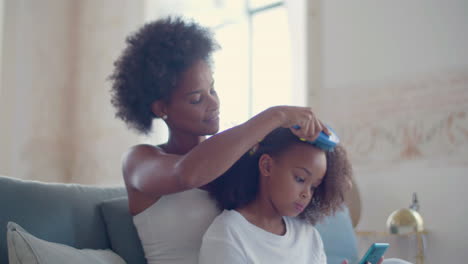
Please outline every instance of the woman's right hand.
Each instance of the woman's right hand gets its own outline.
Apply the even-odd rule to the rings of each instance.
[[[290,128],[293,134],[294,134],[300,138],[303,138],[309,141],[314,141],[318,137],[320,132],[322,131],[327,134],[331,134],[329,130],[315,115],[310,107],[286,106],[276,106],[269,109],[278,114],[281,121],[281,127]]]

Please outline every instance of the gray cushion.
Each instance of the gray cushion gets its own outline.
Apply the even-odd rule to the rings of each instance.
[[[147,264],[146,260],[144,256],[144,252],[131,216],[129,213],[128,200],[126,196],[105,201],[100,206],[109,236],[112,250],[121,256],[127,263],[138,264]]]
[[[7,263],[6,226],[9,221],[16,222],[33,235],[48,241],[68,245],[76,248],[103,249],[110,248],[103,220],[99,211],[98,204],[105,200],[126,195],[125,187],[97,187],[73,184],[56,184],[27,181],[1,176],[0,178],[0,263]]]
[[[85,263],[102,264],[126,264],[124,260],[115,253],[108,249],[104,250],[88,249],[76,249],[72,247],[61,244],[49,242],[38,238],[30,234],[20,226],[13,222],[9,222],[7,226],[7,234],[9,257],[9,264],[61,264],[65,263],[70,264],[81,264]]]

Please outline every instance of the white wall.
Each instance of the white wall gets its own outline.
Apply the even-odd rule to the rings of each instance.
[[[405,1],[401,0],[383,1],[364,0],[351,2],[328,0],[322,1],[323,83],[319,93],[322,117],[338,130],[351,155],[363,203],[363,212],[358,229],[386,231],[385,222],[391,211],[410,205],[412,192],[417,192],[421,203],[421,212],[429,233],[426,263],[466,263],[468,243],[468,230],[465,225],[468,214],[468,207],[465,203],[465,187],[468,183],[468,2],[463,0],[438,1],[434,0]]]
[[[131,145],[140,140],[137,136],[127,130],[122,122],[114,118],[114,111],[110,103],[110,82],[106,80],[113,70],[113,63],[122,50],[126,36],[144,22],[144,2],[128,0],[103,0],[99,1],[85,0],[4,0],[4,23],[2,69],[2,87],[0,98],[0,174],[21,178],[47,181],[98,184],[122,183],[120,164],[121,155]]]
[[[129,130],[121,120],[114,117],[115,111],[110,102],[110,90],[111,84],[108,78],[113,70],[113,63],[123,51],[126,36],[133,32],[144,23],[144,1],[118,0],[80,0],[77,12],[75,38],[75,70],[74,83],[76,87],[73,93],[74,101],[72,114],[73,126],[73,146],[74,154],[72,158],[70,181],[91,184],[107,184],[122,183],[121,164],[121,156],[130,146],[140,142],[137,134]]]
[[[27,1],[23,0],[15,1],[6,0],[4,7],[4,24],[2,70],[2,90],[0,101],[2,132],[0,139],[2,150],[0,173],[20,177],[27,176],[32,179],[42,179],[52,181],[61,179],[65,170],[65,164],[69,157],[64,150],[69,143],[66,134],[70,132],[66,127],[65,121],[68,113],[67,102],[67,89],[64,89],[70,81],[70,68],[64,67],[70,59],[72,43],[68,33],[72,21],[66,18],[71,16],[72,8],[72,1]],[[41,168],[48,168],[47,173],[40,173]],[[44,125],[44,121],[55,120]],[[54,101],[54,97],[63,99]]]

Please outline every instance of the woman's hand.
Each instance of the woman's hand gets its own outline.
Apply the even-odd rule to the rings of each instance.
[[[323,131],[327,134],[330,134],[330,132],[326,126],[317,118],[310,107],[284,106],[277,106],[270,108],[271,111],[275,111],[278,115],[281,121],[281,127],[290,128],[293,134],[294,134],[300,138],[303,138],[309,141],[314,141],[318,137],[320,132]]]

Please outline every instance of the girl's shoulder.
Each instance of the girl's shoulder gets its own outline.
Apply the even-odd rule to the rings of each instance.
[[[237,226],[239,221],[237,213],[235,210],[223,210],[214,220],[211,225],[214,228],[218,228],[226,230],[236,226],[236,224]]]
[[[240,228],[239,217],[238,213],[234,210],[223,210],[213,221],[206,232],[204,236],[217,237],[229,237],[236,236]]]

